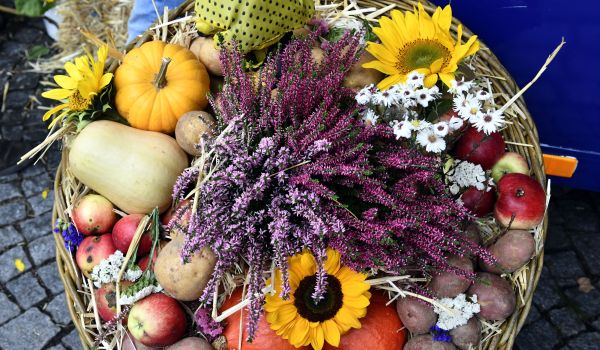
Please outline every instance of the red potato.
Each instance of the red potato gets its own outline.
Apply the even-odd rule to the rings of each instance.
[[[475,349],[481,340],[481,323],[476,317],[472,317],[466,324],[453,329],[449,333],[455,346],[462,350]]]
[[[205,340],[201,338],[195,337],[189,337],[183,339],[172,345],[164,349],[167,350],[214,350],[211,344]]]
[[[121,350],[158,350],[159,348],[148,347],[144,345],[140,342],[135,339],[128,331],[127,333],[123,338]]]
[[[400,318],[405,327],[413,334],[421,334],[429,332],[430,328],[436,324],[437,316],[433,310],[433,306],[414,297],[406,297],[398,299],[396,306],[397,311]]]
[[[131,214],[122,218],[113,226],[112,237],[115,247],[125,255],[129,248],[139,225],[144,216],[141,214]],[[152,239],[149,232],[143,233],[138,245],[137,256],[142,256],[149,253],[152,246]]]
[[[457,348],[451,343],[435,341],[431,335],[420,335],[410,339],[406,344],[403,349],[406,350],[453,350]]]
[[[479,272],[475,282],[468,290],[468,295],[477,295],[477,301],[481,308],[479,317],[485,320],[493,321],[506,319],[514,312],[516,305],[516,296],[509,282],[494,274],[483,272]]]
[[[469,225],[463,233],[463,234],[467,239],[475,244],[480,245],[481,245],[482,241],[481,232],[479,226],[475,223]]]
[[[482,266],[485,271],[497,274],[515,272],[527,263],[533,255],[535,250],[535,240],[530,232],[522,230],[509,230],[493,244],[488,249],[496,259],[496,265],[489,265],[482,261]]]
[[[86,277],[90,277],[93,268],[114,253],[116,249],[113,243],[112,236],[111,234],[106,234],[99,236],[90,236],[85,238],[77,249],[76,256],[76,263]]]
[[[77,203],[73,209],[71,215],[74,224],[78,231],[83,235],[100,234],[106,233],[110,231],[117,220],[117,216],[114,210],[113,204],[103,196],[95,194],[90,194],[81,198]]]
[[[433,277],[429,286],[429,287],[438,297],[442,298],[446,297],[453,298],[467,290],[471,284],[471,282],[468,278],[461,276],[449,271],[443,271]],[[474,270],[472,261],[467,257],[452,256],[447,260],[450,265],[468,272],[473,272]]]

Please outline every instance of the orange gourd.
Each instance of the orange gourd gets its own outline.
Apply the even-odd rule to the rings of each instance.
[[[361,323],[361,328],[357,329],[352,329],[347,333],[341,336],[339,348],[334,347],[326,343],[322,350],[403,350],[406,340],[406,332],[395,308],[395,303],[385,306],[389,300],[386,296],[379,292],[373,292],[367,311],[367,315],[359,320]]]
[[[277,335],[270,327],[263,314],[258,323],[255,337],[251,343],[246,342],[248,334],[247,329],[248,323],[247,319],[248,313],[246,308],[243,313],[239,311],[226,319],[226,325],[223,334],[226,337],[228,349],[231,350],[267,350],[271,349],[276,350],[308,350],[310,347],[304,347],[297,349],[286,340]],[[238,288],[224,303],[220,310],[223,311],[233,306],[242,301],[242,289]],[[243,317],[242,341],[242,345],[241,349],[238,347],[240,336],[240,317]]]
[[[165,43],[161,41],[151,41],[133,49],[125,55],[122,63],[115,73],[115,85],[116,91],[115,104],[118,112],[123,117],[135,128],[166,133],[172,133],[180,116],[190,111],[204,109],[208,104],[207,95],[209,88],[209,76],[205,67],[194,55],[190,50],[178,45]]]

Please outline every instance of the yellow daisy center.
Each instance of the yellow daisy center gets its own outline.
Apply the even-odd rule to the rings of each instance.
[[[436,40],[426,39],[417,39],[405,44],[398,52],[396,62],[396,67],[401,74],[406,74],[416,69],[423,68],[429,68],[432,63],[441,58],[444,60],[442,66],[446,66],[450,59],[451,55],[450,51],[442,44]]]
[[[322,300],[316,302],[312,296],[317,282],[316,274],[304,278],[300,283],[294,294],[294,303],[300,315],[311,322],[322,322],[333,318],[336,314],[343,304],[343,295],[340,281],[335,277],[331,275],[327,275],[327,287]]]
[[[76,91],[68,98],[68,106],[69,110],[74,111],[84,111],[88,108],[91,101],[92,100],[84,98],[78,90],[74,90]]]

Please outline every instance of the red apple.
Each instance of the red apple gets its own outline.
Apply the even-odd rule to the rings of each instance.
[[[76,256],[76,261],[78,266],[85,276],[90,277],[93,268],[114,253],[116,249],[113,243],[112,236],[111,234],[105,234],[100,236],[90,236],[85,238],[77,249]]]
[[[150,261],[149,256],[150,255],[146,255],[139,260],[137,264],[143,272],[147,269],[149,261]],[[158,254],[162,248],[162,247],[168,243],[168,241],[163,240],[159,242],[159,244],[153,254],[153,263],[155,263],[157,258]]]
[[[109,232],[117,220],[117,214],[113,211],[114,207],[112,203],[102,196],[95,194],[90,194],[81,198],[73,209],[71,215],[74,224],[78,231],[84,235],[101,234]]]
[[[475,216],[480,217],[485,216],[493,211],[494,205],[496,199],[496,195],[495,191],[491,190],[479,190],[475,187],[471,186],[460,197],[463,202],[463,206],[471,211]]]
[[[134,304],[129,313],[127,327],[132,336],[146,346],[155,347],[164,347],[174,344],[184,336],[186,331],[186,316],[184,311],[177,301],[162,293],[157,293],[150,295]]]
[[[497,184],[505,174],[512,173],[519,173],[529,175],[529,166],[525,158],[520,154],[513,152],[507,152],[500,158],[492,168],[492,177]]]
[[[516,173],[511,173],[503,176],[498,184],[498,198],[494,212],[496,220],[505,227],[510,226],[511,229],[530,229],[539,224],[544,218],[546,202],[546,195],[541,185],[535,180],[527,175]]]
[[[458,112],[453,111],[455,110],[450,109],[450,110],[439,117],[437,118],[436,122],[445,122],[450,123],[451,118],[457,118],[462,120],[458,114]],[[468,126],[468,123],[463,121],[463,123],[461,127],[457,129],[455,129],[449,128],[449,135],[453,135],[453,134],[465,131]]]
[[[112,232],[112,236],[115,247],[122,252],[126,254],[133,239],[136,231],[144,215],[140,214],[131,214],[122,218],[115,224]],[[152,239],[149,232],[143,233],[138,245],[137,256],[142,256],[149,253],[152,246]]]
[[[161,223],[165,226],[169,224],[171,220],[179,209],[183,208],[187,208],[184,213],[182,219],[186,222],[188,221],[191,214],[192,204],[193,204],[192,200],[186,199],[181,201],[176,205],[178,206],[174,208],[170,208],[166,213],[162,215],[161,219]]]
[[[505,152],[505,143],[500,133],[493,133],[489,135],[479,131],[473,127],[469,127],[462,136],[456,143],[452,152],[455,157],[459,159],[468,161],[472,163],[481,165],[484,170],[490,169],[502,156]]]
[[[116,285],[112,283],[103,284],[103,285],[95,291],[95,299],[99,315],[104,321],[109,321],[113,319],[117,314],[116,295]],[[125,280],[120,282],[120,290],[121,292],[128,286],[133,283]],[[127,317],[123,320],[125,324],[127,321]]]

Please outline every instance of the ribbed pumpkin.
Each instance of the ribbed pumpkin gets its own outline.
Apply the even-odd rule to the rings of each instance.
[[[209,90],[209,76],[205,67],[194,55],[190,50],[178,45],[165,43],[161,41],[151,41],[133,49],[125,55],[123,62],[116,71],[115,76],[116,95],[115,100],[116,107],[120,115],[126,119],[135,128],[166,133],[172,133],[175,129],[178,118],[189,111],[204,109],[207,105],[207,94]]]

